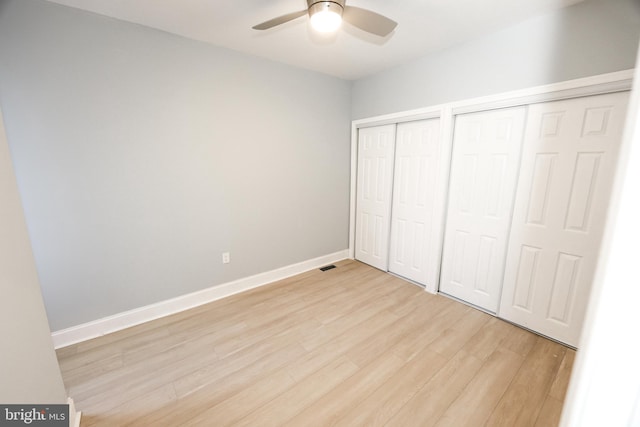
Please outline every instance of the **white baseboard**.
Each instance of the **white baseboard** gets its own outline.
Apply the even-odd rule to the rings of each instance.
[[[80,427],[81,417],[82,413],[78,411],[76,411],[75,406],[73,399],[69,397],[68,399],[67,397],[67,402],[69,406],[69,426],[72,427]]]
[[[280,280],[341,260],[348,258],[348,249],[334,253],[237,280],[184,295],[168,300],[135,309],[58,331],[52,333],[53,342],[56,349],[94,338],[189,309],[235,294]]]

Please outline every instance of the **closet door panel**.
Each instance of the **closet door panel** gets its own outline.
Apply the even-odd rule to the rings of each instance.
[[[388,257],[392,193],[395,141],[396,125],[387,125],[360,129],[358,136],[358,158],[357,169],[356,224],[355,258],[363,262],[385,271],[388,269]]]
[[[504,285],[499,316],[573,346],[577,346],[599,252],[629,94],[624,92],[532,105],[529,110],[519,179],[506,265]]]
[[[397,126],[391,232],[389,266],[389,271],[424,285],[428,280],[430,269],[434,269],[433,251],[438,249],[439,245],[435,245],[434,226],[436,191],[440,153],[439,146],[440,119],[432,119],[420,121],[404,123]]]
[[[496,312],[500,298],[505,256],[517,177],[526,107],[504,109],[460,115],[456,117],[455,123],[449,199],[442,266],[440,291],[492,312]]]

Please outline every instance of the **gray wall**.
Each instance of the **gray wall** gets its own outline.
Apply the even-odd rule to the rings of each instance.
[[[7,133],[51,328],[57,330],[248,276],[348,248],[350,82],[282,65],[170,35],[166,33],[37,0],[0,0],[0,102],[4,111]],[[221,264],[221,252],[231,251],[231,264]]]
[[[6,141],[1,112],[0,113],[0,337],[2,341],[0,353],[0,402],[5,404],[18,403],[48,404],[59,403],[66,403],[66,394],[54,351],[37,275],[19,195]]]
[[[50,324],[56,330],[347,248],[348,242],[349,120],[634,67],[640,25],[640,0],[593,0],[524,22],[512,27],[352,83],[198,43],[158,31],[37,0],[0,0],[0,101]],[[220,254],[230,250],[232,264],[221,265]]]
[[[492,34],[419,59],[370,77],[358,80],[353,84],[352,107],[352,118],[357,119],[433,105],[588,76],[634,68],[640,28],[640,0],[587,0],[582,3],[548,14],[539,16]]]

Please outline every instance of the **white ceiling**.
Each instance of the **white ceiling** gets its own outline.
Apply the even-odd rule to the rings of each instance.
[[[261,32],[252,30],[252,26],[277,16],[296,11],[306,9],[306,0],[48,0],[53,2],[140,24],[201,41],[300,67],[325,73],[347,79],[356,79],[392,67],[401,63],[508,26],[536,15],[583,1],[577,0],[348,0],[348,5],[369,9],[397,21],[399,25],[389,37],[381,39],[345,24],[339,32],[330,37],[320,37],[309,28],[306,16],[273,29]]]

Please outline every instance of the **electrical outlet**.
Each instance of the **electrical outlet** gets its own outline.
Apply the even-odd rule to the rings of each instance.
[[[224,264],[226,264],[230,263],[230,254],[229,252],[226,252],[222,253],[222,263]]]

